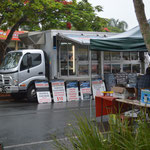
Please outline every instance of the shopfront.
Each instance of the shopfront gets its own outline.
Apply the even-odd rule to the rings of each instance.
[[[76,41],[75,43],[75,38],[71,40],[71,37],[70,39],[66,36],[59,35],[58,40],[58,52],[59,50],[58,56],[59,64],[58,66],[59,78],[64,78],[64,80],[67,76],[67,79],[71,78],[75,78],[79,77],[85,79],[85,78],[89,78],[90,72],[91,70],[92,78],[99,77],[103,77],[105,73],[114,73],[114,74],[122,72],[129,73],[142,73],[144,68],[143,65],[144,52],[140,52],[136,51],[137,52],[123,51],[125,52],[118,51],[120,52],[114,51],[104,51],[92,50],[90,54],[90,49],[89,44],[80,44]]]
[[[101,73],[101,53],[96,51],[93,51],[90,57],[89,46],[87,45],[82,45],[65,41],[61,41],[60,43],[59,50],[59,57],[58,61],[59,65],[58,70],[60,72],[60,76],[59,77],[63,78],[67,77],[71,78],[73,77],[77,78],[78,77],[85,78],[87,77],[88,79],[90,72],[90,58],[91,56],[92,65],[91,72],[92,70],[92,75],[96,77],[97,75],[98,77]]]
[[[132,73],[141,73],[142,69],[141,71],[141,63],[140,56],[138,56],[142,53],[136,52],[104,52],[104,73],[117,73],[121,72]]]

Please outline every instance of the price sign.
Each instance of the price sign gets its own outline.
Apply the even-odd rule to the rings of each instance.
[[[38,102],[41,103],[50,103],[51,101],[51,96],[49,91],[45,91],[41,92],[37,92]]]
[[[68,101],[70,101],[79,100],[78,87],[78,82],[76,81],[71,81],[66,83],[68,84],[66,85],[67,89],[67,97]]]
[[[66,100],[66,94],[65,90],[64,81],[62,80],[54,80],[50,83],[52,83],[52,88],[53,94],[54,102],[65,102]]]
[[[100,79],[94,79],[93,81],[92,79],[92,84],[93,96],[95,100],[95,96],[100,96],[104,94],[101,92],[106,91],[105,85],[103,81]]]
[[[90,88],[90,82],[88,81],[82,81],[84,82],[80,82],[80,90],[81,96],[81,100],[90,100],[91,89]]]
[[[36,94],[37,92],[37,98],[39,103],[50,103],[51,101],[51,94],[50,94],[48,81],[37,81],[35,82],[35,86],[37,90]]]

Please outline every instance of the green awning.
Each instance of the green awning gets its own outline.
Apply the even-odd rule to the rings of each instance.
[[[90,48],[91,50],[108,51],[138,51],[147,52],[147,49],[145,44],[141,33],[140,30],[139,26],[136,27],[126,32],[121,33],[113,36],[99,39],[91,39],[90,42]],[[150,19],[148,21],[150,24]]]
[[[143,38],[134,38],[126,37],[128,38],[123,38],[101,39],[91,39],[90,42],[90,49],[92,50],[109,51],[145,51],[146,53],[147,49],[144,42]]]

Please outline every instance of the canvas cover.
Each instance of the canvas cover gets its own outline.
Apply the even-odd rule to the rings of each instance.
[[[77,32],[79,33],[59,33],[58,32],[57,37],[61,37],[60,38],[68,40],[82,45],[90,45],[90,39],[100,39],[104,37],[105,36],[109,37],[110,36],[116,35],[116,33],[102,32],[94,32],[88,33],[88,32],[83,34],[81,30],[81,33]]]
[[[147,48],[146,47],[141,33],[140,30],[139,26],[136,27],[126,32],[122,33],[109,37],[98,39],[91,39],[90,42],[90,49],[92,50],[109,51],[140,51],[147,52]],[[148,21],[150,24],[150,19]]]

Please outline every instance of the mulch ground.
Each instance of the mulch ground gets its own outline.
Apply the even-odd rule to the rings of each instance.
[[[7,100],[12,99],[11,95],[7,93],[0,93],[0,100]]]
[[[7,97],[12,96],[10,94],[6,93],[0,93],[0,97]]]

